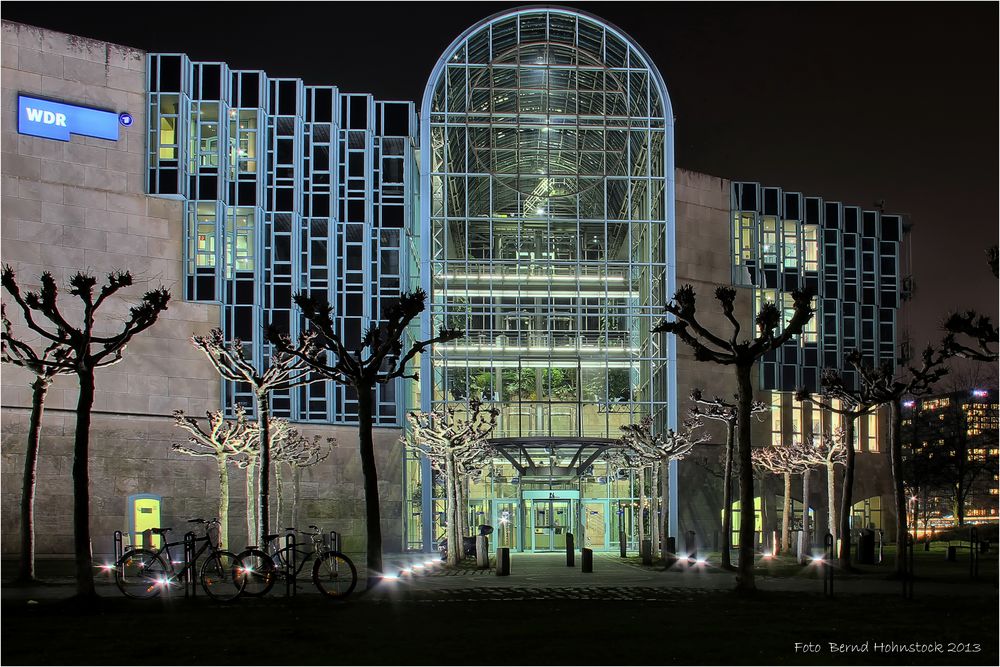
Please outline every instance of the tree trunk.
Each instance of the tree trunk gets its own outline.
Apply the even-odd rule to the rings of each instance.
[[[280,532],[282,524],[283,511],[284,507],[283,498],[284,489],[282,472],[280,463],[276,463],[274,468],[275,474],[276,507],[276,511],[274,524],[274,528]]]
[[[755,516],[753,474],[751,451],[751,416],[753,393],[751,381],[752,364],[736,364],[738,391],[737,454],[739,460],[741,521],[739,536],[739,560],[736,589],[740,593],[751,593],[755,590],[754,573],[754,540]]]
[[[366,551],[366,566],[369,586],[377,585],[381,579],[383,566],[382,557],[382,540],[380,514],[378,481],[373,439],[373,415],[372,411],[373,389],[371,385],[365,384],[358,387],[359,448],[364,482],[367,538]],[[454,548],[450,545],[449,550]]]
[[[47,377],[37,377],[31,384],[33,392],[23,475],[20,514],[21,531],[20,538],[20,557],[18,574],[15,583],[27,584],[36,582],[34,539],[34,502],[35,498],[37,465],[40,440],[40,423],[44,408],[45,395],[51,382]]]
[[[660,519],[661,533],[660,557],[666,565],[668,561],[668,546],[670,526],[669,524],[670,502],[669,470],[670,460],[664,457],[661,463],[660,485],[661,501],[661,515]]]
[[[791,547],[790,542],[790,527],[792,515],[791,480],[791,473],[785,472],[783,475],[783,487],[784,491],[782,524],[781,547],[781,551],[787,555]]]
[[[799,535],[798,548],[798,563],[805,564],[811,555],[812,540],[810,534],[809,507],[809,502],[811,474],[811,469],[806,469],[802,474],[802,528]]]
[[[852,499],[855,463],[854,432],[856,415],[844,414],[844,434],[846,449],[846,456],[845,469],[842,489],[841,506],[839,519],[840,525],[839,533],[840,537],[839,566],[844,570],[852,570],[850,562],[850,524],[853,506]]]
[[[458,525],[458,505],[455,464],[453,454],[449,450],[445,457],[446,501],[447,541],[448,545],[447,562],[448,566],[457,566],[462,558],[462,551],[461,534]]]
[[[903,575],[906,570],[904,547],[908,534],[907,505],[904,483],[902,464],[901,417],[899,399],[889,401],[890,431],[889,445],[890,453],[890,463],[896,512],[896,545],[895,571],[897,575]]]
[[[270,439],[270,410],[267,392],[260,392],[256,394],[257,404],[259,435],[259,469],[257,482],[259,491],[259,497],[257,505],[257,544],[263,549],[267,542],[265,537],[269,532],[269,497],[271,466]]]
[[[217,462],[219,469],[220,495],[219,500],[218,514],[220,523],[219,548],[224,549],[228,547],[229,543],[228,521],[229,517],[229,499],[230,495],[228,469],[228,458],[224,453],[217,455]]]
[[[833,538],[834,546],[837,542],[836,500],[835,493],[835,463],[829,460],[826,464],[828,512],[828,529]]]
[[[721,564],[722,568],[728,570],[734,570],[731,559],[732,507],[732,489],[733,455],[735,427],[735,421],[729,420],[726,423],[726,444],[723,483],[723,513],[722,517]]]
[[[89,457],[89,434],[95,391],[94,369],[86,366],[78,372],[79,386],[79,395],[76,413],[76,427],[74,447],[73,473],[74,505],[73,512],[75,560],[77,587],[77,595],[83,597],[95,597],[92,550],[90,530]]]
[[[659,506],[660,504],[658,496],[659,480],[659,462],[654,462],[650,468],[651,472],[650,499],[650,517],[651,547],[650,558],[654,559],[659,550]]]
[[[246,470],[246,506],[247,546],[253,545],[257,534],[257,525],[256,516],[257,506],[255,494],[256,488],[256,470],[257,462],[255,457],[248,462]]]
[[[645,538],[645,514],[646,510],[645,477],[645,467],[640,467],[638,471],[639,489],[638,533],[638,545],[641,554],[642,552],[642,543]]]
[[[298,466],[294,466],[292,470],[292,495],[291,518],[290,527],[298,527],[298,512],[300,489],[301,470]]]

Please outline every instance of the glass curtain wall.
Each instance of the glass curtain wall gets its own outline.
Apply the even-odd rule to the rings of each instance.
[[[667,257],[672,250],[672,228],[668,223],[672,193],[672,137],[663,82],[639,50],[617,31],[593,18],[570,11],[530,9],[493,17],[466,33],[443,56],[425,92],[422,135],[424,162],[422,235],[426,235],[421,279],[432,300],[426,331],[453,326],[467,331],[466,338],[435,348],[424,366],[424,409],[460,404],[472,396],[484,396],[500,410],[497,438],[618,438],[620,426],[652,414],[662,429],[668,424],[668,337],[650,334],[672,287]]]

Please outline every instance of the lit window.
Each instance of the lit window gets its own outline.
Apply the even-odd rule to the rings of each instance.
[[[874,453],[879,452],[878,427],[878,417],[877,413],[872,413],[867,416],[867,448],[869,452]]]
[[[783,444],[782,435],[782,395],[778,392],[771,392],[771,419],[772,445],[779,446]]]

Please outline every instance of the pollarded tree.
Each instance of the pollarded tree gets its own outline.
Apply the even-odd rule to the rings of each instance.
[[[664,307],[672,318],[655,327],[653,331],[674,334],[692,348],[697,360],[733,366],[737,382],[737,459],[739,463],[741,508],[752,508],[754,500],[753,475],[751,456],[751,426],[753,395],[751,375],[755,363],[767,353],[780,347],[802,331],[813,315],[812,301],[813,293],[810,289],[793,291],[793,312],[787,322],[782,321],[782,312],[774,303],[765,303],[755,318],[756,333],[747,340],[740,340],[741,326],[734,314],[736,291],[733,287],[717,287],[715,297],[731,327],[729,335],[720,335],[708,330],[698,319],[695,292],[689,284],[677,290],[673,300]],[[754,591],[754,521],[741,521],[740,534],[740,558],[737,577],[737,591],[745,593]]]
[[[726,428],[726,439],[722,477],[723,483],[723,500],[721,562],[723,569],[732,570],[731,557],[732,507],[733,470],[735,435],[738,413],[737,404],[727,402],[717,396],[710,400],[704,398],[703,391],[696,387],[691,394],[691,401],[696,405],[689,411],[692,415],[706,419],[723,422]],[[754,400],[751,405],[751,412],[759,417],[769,412],[770,408],[764,402]]]
[[[835,544],[837,539],[837,518],[835,480],[836,466],[845,466],[847,457],[844,430],[841,428],[832,433],[821,434],[814,434],[813,438],[802,441],[801,451],[804,462],[824,468],[826,474],[827,488],[827,497],[828,531],[833,537]]]
[[[785,444],[756,448],[752,452],[752,465],[761,471],[781,476],[783,481],[783,496],[781,539],[781,551],[787,553],[791,547],[790,536],[792,515],[793,511],[791,494],[792,488],[792,476],[800,471],[800,465],[795,452],[791,446]],[[741,502],[741,529],[748,513],[744,510],[744,506]]]
[[[904,371],[897,374],[891,364],[875,367],[864,363],[859,353],[851,356],[847,359],[858,375],[860,387],[878,405],[889,406],[890,426],[889,449],[896,515],[897,546],[908,536],[907,508],[902,451],[901,422],[901,402],[906,395],[924,395],[930,393],[932,386],[949,372],[945,365],[948,356],[943,352],[928,345],[922,354],[920,366],[907,365]],[[904,549],[897,549],[895,566],[897,575],[905,574]]]
[[[376,387],[403,378],[419,379],[416,372],[408,373],[407,366],[414,357],[436,343],[447,342],[465,336],[463,331],[442,328],[436,337],[413,342],[404,354],[403,339],[410,324],[425,308],[426,294],[420,289],[402,295],[382,312],[382,321],[372,321],[356,349],[349,350],[332,317],[332,306],[323,299],[313,297],[303,292],[295,295],[294,300],[309,324],[309,330],[303,334],[298,347],[294,347],[287,333],[270,328],[267,337],[277,350],[301,359],[309,368],[322,376],[356,391],[358,403],[359,448],[364,480],[367,537],[366,562],[369,586],[377,585],[382,575],[382,542],[377,471],[373,442],[374,395]],[[311,353],[315,349],[322,350],[320,354]]]
[[[74,496],[73,520],[77,594],[82,597],[95,597],[90,521],[89,456],[91,414],[95,395],[95,370],[120,362],[129,341],[135,336],[153,325],[161,312],[167,309],[170,294],[164,287],[147,291],[133,307],[117,332],[103,334],[97,324],[97,311],[115,294],[134,283],[130,272],[111,272],[95,297],[97,278],[78,272],[70,280],[70,294],[80,299],[81,323],[73,326],[57,302],[58,292],[54,278],[47,271],[40,276],[40,290],[22,294],[12,268],[6,265],[2,272],[2,283],[20,308],[27,327],[50,344],[58,344],[68,348],[61,360],[73,368],[79,384],[72,473]],[[36,315],[42,316],[49,324],[35,320]]]
[[[269,513],[269,505],[261,506],[257,492],[260,487],[261,468],[260,464],[262,439],[260,435],[261,426],[259,420],[251,425],[251,435],[246,439],[242,448],[233,459],[238,467],[245,471],[245,493],[247,537],[248,546],[259,540],[256,545],[262,547],[267,543],[266,536],[270,534],[269,527],[263,527]],[[270,417],[267,422],[269,450],[274,441],[283,440],[291,427],[287,419]]]
[[[188,433],[188,444],[172,444],[172,450],[194,457],[212,457],[217,464],[220,489],[218,511],[220,526],[219,548],[229,545],[229,513],[230,491],[228,466],[245,451],[249,443],[257,439],[258,435],[254,424],[248,421],[243,406],[238,404],[234,407],[234,418],[226,420],[224,410],[206,411],[207,424],[203,427],[198,419],[189,416],[179,410],[174,412],[175,425]]]
[[[683,459],[695,445],[705,441],[708,435],[697,431],[704,425],[698,418],[691,417],[687,418],[678,432],[668,428],[666,432],[654,430],[652,417],[648,415],[638,422],[621,426],[622,435],[621,440],[622,447],[634,452],[636,458],[644,463],[638,470],[640,477],[640,495],[641,499],[640,516],[645,502],[645,489],[644,470],[648,467],[651,471],[651,488],[655,507],[658,489],[661,496],[659,506],[662,520],[655,520],[657,510],[651,511],[651,538],[654,549],[660,544],[660,556],[665,562],[668,558],[667,545],[669,506],[669,477],[668,470],[670,461]],[[664,538],[661,544],[660,537],[661,529]],[[640,533],[640,539],[645,536]]]
[[[272,449],[276,490],[276,514],[275,527],[281,526],[281,520],[284,514],[285,482],[283,466],[287,466],[292,471],[292,496],[291,527],[296,525],[300,485],[301,470],[318,464],[327,458],[336,444],[336,439],[332,437],[323,438],[319,434],[309,438],[293,427],[289,427],[280,438],[275,438],[272,442]]]
[[[824,369],[821,378],[821,389],[818,395],[801,388],[795,394],[796,401],[808,401],[843,418],[843,441],[845,449],[844,475],[842,485],[838,535],[840,539],[838,558],[841,569],[850,571],[850,523],[852,514],[854,477],[856,460],[855,437],[857,420],[877,409],[879,402],[873,395],[867,386],[852,384],[837,369]],[[860,352],[854,351],[848,357],[848,364],[852,358],[860,359]]]
[[[947,332],[944,342],[944,350],[951,355],[995,364],[998,359],[998,331],[990,317],[973,311],[967,311],[963,313],[953,313],[946,320],[944,326]],[[998,277],[998,248],[995,244],[988,252],[988,259],[994,278]]]
[[[261,546],[265,544],[264,536],[269,533],[269,508],[271,464],[270,395],[272,391],[289,389],[323,379],[312,374],[301,358],[315,356],[319,351],[306,341],[296,351],[299,355],[280,350],[274,350],[264,370],[260,372],[252,358],[247,358],[243,341],[237,338],[230,341],[225,340],[221,329],[213,329],[208,336],[192,336],[192,343],[205,354],[222,378],[231,382],[249,384],[254,394],[257,420],[257,433],[259,440],[256,457],[259,475],[252,468],[248,469],[248,476],[257,478],[257,508],[251,513],[260,519],[256,522],[259,532],[256,536]],[[248,541],[254,540],[248,534]]]
[[[0,316],[3,326],[0,356],[3,362],[21,367],[33,374],[34,378],[30,385],[32,389],[32,406],[29,418],[28,438],[26,447],[20,510],[20,552],[18,574],[14,584],[29,584],[38,582],[35,576],[34,508],[41,419],[43,414],[45,397],[52,382],[57,375],[75,373],[68,359],[72,351],[64,344],[52,341],[39,353],[26,343],[15,336],[12,324],[6,314],[5,307],[0,304]]]
[[[428,412],[408,412],[409,433],[402,440],[427,456],[438,469],[444,473],[446,488],[446,517],[448,548],[447,563],[456,567],[463,556],[461,522],[459,515],[462,495],[460,487],[462,477],[469,472],[470,467],[492,457],[493,452],[488,443],[488,438],[495,428],[499,411],[492,406],[488,406],[478,399],[473,398],[460,410],[454,407],[441,408]]]

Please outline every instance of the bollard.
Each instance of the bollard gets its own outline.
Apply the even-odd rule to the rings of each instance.
[[[489,565],[489,557],[488,538],[484,535],[476,536],[476,551],[477,567],[480,569],[488,569]]]
[[[296,562],[296,539],[294,533],[286,533],[285,538],[286,555],[284,564],[285,568],[286,597],[294,596],[296,592],[295,574],[297,569]]]
[[[823,566],[823,576],[824,596],[833,597],[833,578],[834,572],[833,568],[834,552],[834,539],[832,533],[827,533],[824,539],[825,552]]]
[[[902,543],[903,554],[903,576],[902,580],[903,586],[903,599],[908,600],[913,600],[913,539],[908,532],[901,540],[897,538],[896,543]]]
[[[669,569],[677,562],[676,553],[676,537],[671,536],[666,539],[667,545],[667,559],[665,563],[665,569]]]
[[[946,561],[951,562],[957,562],[957,547],[948,545],[946,552]]]
[[[496,576],[510,576],[510,551],[509,547],[501,547],[496,550]]]
[[[183,543],[185,568],[184,576],[185,598],[189,595],[194,598],[197,594],[197,585],[195,577],[196,567],[195,559],[196,551],[196,536],[194,532],[190,531],[184,534]]]
[[[121,530],[116,530],[113,535],[114,549],[114,561],[117,565],[122,556],[124,550],[123,545],[123,534]]]
[[[642,565],[652,565],[652,542],[648,539],[643,539],[641,542],[641,549]]]
[[[582,573],[593,573],[593,550],[589,548],[583,548],[581,552]]]
[[[575,567],[575,554],[574,535],[571,533],[566,533],[566,563],[568,567]]]
[[[686,541],[685,545],[688,553],[688,557],[689,561],[695,561],[697,558],[697,553],[696,536],[695,531],[691,530],[686,531]]]
[[[970,530],[970,542],[969,546],[970,558],[970,579],[978,579],[979,575],[979,553],[976,545],[978,541],[978,533],[977,528],[973,527]]]
[[[625,531],[623,527],[621,527],[619,533],[620,557],[623,558],[627,558],[627,540]]]

